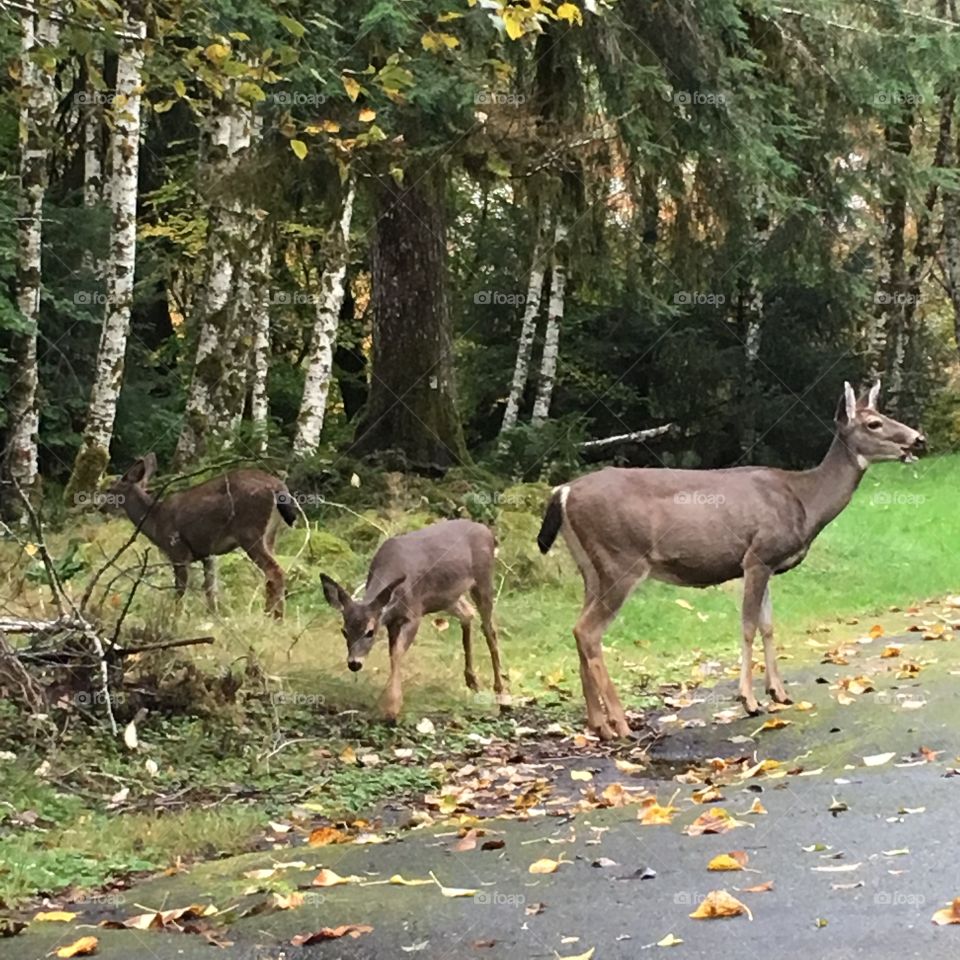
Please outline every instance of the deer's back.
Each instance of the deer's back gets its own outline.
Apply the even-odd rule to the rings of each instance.
[[[391,538],[384,542],[374,556],[368,576],[368,585],[384,585],[402,574],[407,578],[399,589],[404,604],[425,613],[446,609],[477,582],[492,577],[495,546],[495,538],[491,530],[482,524],[463,519],[437,522],[421,529]]]
[[[567,500],[567,514],[586,547],[598,551],[614,564],[640,556],[650,561],[652,577],[673,582],[704,585],[719,583],[741,576],[747,551],[778,569],[805,547],[806,516],[803,505],[792,490],[787,471],[752,467],[723,470],[682,470],[647,468],[607,468],[572,482]]]
[[[276,494],[287,490],[282,480],[264,471],[253,469],[238,469],[169,496],[162,501],[165,523],[173,528],[183,544],[189,548],[195,559],[221,554],[253,543],[261,538],[269,525],[276,522]]]

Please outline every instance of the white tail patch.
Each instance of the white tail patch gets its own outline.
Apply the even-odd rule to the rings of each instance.
[[[597,577],[593,564],[583,547],[581,542],[567,516],[566,506],[570,493],[570,485],[563,485],[558,488],[560,492],[560,497],[559,501],[562,515],[561,531],[568,548],[584,578],[588,591],[596,585]]]

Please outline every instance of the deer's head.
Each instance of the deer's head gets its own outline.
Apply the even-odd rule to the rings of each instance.
[[[360,601],[354,600],[342,586],[325,574],[321,574],[324,595],[330,605],[341,613],[343,624],[342,633],[347,643],[347,663],[350,670],[355,672],[362,668],[364,659],[372,647],[384,610],[390,601],[396,588],[405,580],[405,576],[401,576],[387,585],[371,598]]]
[[[108,497],[105,502],[121,508],[128,502],[135,487],[140,494],[146,493],[148,483],[157,468],[157,458],[155,453],[151,452],[136,460],[132,466],[109,487],[107,491]]]
[[[922,433],[880,413],[877,408],[880,385],[878,380],[866,394],[858,400],[850,383],[844,383],[844,394],[840,400],[835,418],[839,435],[849,449],[857,458],[859,464],[864,468],[869,463],[888,460],[900,460],[906,463],[914,461],[925,448],[926,440]]]

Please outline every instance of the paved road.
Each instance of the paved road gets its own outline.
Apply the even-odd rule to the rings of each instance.
[[[223,956],[235,960],[289,957],[406,958],[437,960],[578,957],[593,949],[596,960],[661,955],[716,960],[758,958],[935,960],[960,957],[960,926],[934,926],[932,913],[960,894],[960,776],[949,775],[960,753],[958,640],[923,641],[915,633],[904,637],[901,656],[880,658],[886,640],[852,648],[849,665],[821,664],[811,651],[784,670],[795,697],[810,701],[815,708],[775,714],[792,722],[783,728],[756,732],[766,717],[717,724],[712,717],[731,707],[729,682],[666,721],[652,768],[672,772],[712,757],[776,759],[784,766],[747,779],[730,774],[720,805],[746,824],[721,835],[688,836],[683,830],[708,808],[689,800],[697,784],[647,781],[663,804],[678,789],[672,824],[652,827],[637,822],[637,806],[583,812],[575,817],[535,816],[526,822],[490,820],[487,834],[506,841],[499,850],[454,852],[449,828],[413,831],[388,844],[283,850],[195,866],[189,874],[147,881],[128,892],[122,915],[138,912],[133,903],[155,908],[223,901],[241,889],[243,872],[276,860],[307,860],[310,869],[287,871],[290,878],[307,885],[321,864],[343,876],[423,878],[432,871],[443,885],[478,890],[473,897],[445,897],[437,886],[339,886],[314,890],[299,909],[243,918],[229,928],[233,945],[217,951],[197,936],[33,924],[20,936],[0,943],[0,955],[11,960],[38,960],[54,947],[90,932],[101,938],[98,956],[111,960]],[[749,907],[754,917],[696,921],[688,916],[710,891],[725,888]],[[371,924],[373,932],[299,948],[288,945],[295,934],[348,923]],[[567,764],[595,771],[594,788],[613,781],[643,783],[618,771],[609,759]],[[748,872],[707,872],[711,857],[739,849],[749,854]],[[850,694],[852,704],[838,704],[838,679],[870,676],[876,691]],[[541,857],[566,860],[553,875],[533,875],[528,866]],[[921,747],[940,752],[932,762],[909,764]],[[924,664],[917,677],[897,676],[908,659]],[[559,771],[557,792],[585,789]],[[85,904],[82,918],[94,922],[110,912]],[[892,752],[895,757],[876,767],[862,759]],[[770,892],[740,892],[765,881],[774,882]],[[655,945],[670,934],[684,943],[668,948]],[[757,799],[768,813],[746,814]]]

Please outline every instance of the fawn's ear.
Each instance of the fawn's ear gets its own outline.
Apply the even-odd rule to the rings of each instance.
[[[134,484],[139,483],[143,480],[145,472],[145,463],[143,458],[139,458],[122,476],[120,480]]]
[[[142,460],[143,466],[143,473],[142,482],[148,482],[157,469],[158,464],[157,457],[155,452],[150,452],[144,456]]]
[[[324,595],[328,603],[337,610],[343,612],[350,602],[350,598],[346,591],[335,581],[325,574],[321,573],[320,577],[322,584]]]
[[[866,407],[871,410],[878,411],[878,405],[877,407],[881,385],[879,380],[877,380],[870,389],[866,402]]]
[[[389,602],[396,588],[406,580],[406,576],[402,575],[390,583],[379,592],[375,598],[375,602],[378,614]]]

